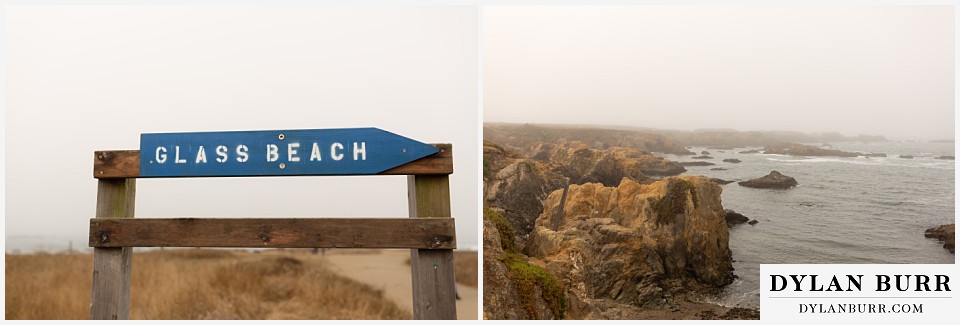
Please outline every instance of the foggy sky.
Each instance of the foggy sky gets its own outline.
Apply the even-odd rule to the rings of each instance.
[[[377,127],[427,143],[453,142],[455,171],[451,178],[451,198],[460,248],[477,248],[478,238],[478,10],[470,7],[334,7],[266,6],[8,6],[6,25],[6,141],[5,236],[42,236],[74,239],[75,247],[85,246],[90,218],[94,216],[97,182],[92,176],[93,150],[138,149],[140,133],[166,132]],[[136,217],[320,217],[348,216],[408,217],[406,176],[355,176],[351,177],[314,177],[146,179],[137,180]]]
[[[953,139],[954,133],[955,8],[948,6],[543,6],[510,7],[486,7],[483,14],[484,122],[613,124],[667,129],[730,128],[742,130],[783,130],[809,132],[839,131],[845,135],[878,134],[894,139]]]

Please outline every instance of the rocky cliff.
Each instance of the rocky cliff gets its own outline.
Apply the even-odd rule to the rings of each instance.
[[[603,312],[595,306],[612,303],[635,307],[658,308],[670,302],[674,297],[695,292],[713,291],[733,281],[731,252],[728,246],[728,232],[720,199],[721,188],[709,179],[701,177],[683,176],[667,178],[648,185],[624,178],[616,188],[597,183],[570,186],[562,213],[557,217],[562,190],[552,192],[544,202],[544,211],[537,219],[527,245],[532,264],[541,264],[556,277],[561,286],[568,288],[569,315],[574,318],[604,318]]]
[[[516,230],[516,240],[521,243],[526,242],[526,237],[533,229],[533,223],[543,210],[543,201],[551,191],[563,188],[569,178],[570,184],[599,183],[609,186],[616,186],[624,177],[639,182],[653,182],[647,174],[659,176],[674,175],[687,171],[676,162],[652,155],[645,151],[617,147],[601,150],[589,148],[586,144],[575,141],[560,145],[554,144],[538,144],[535,148],[533,157],[529,159],[491,142],[484,142],[484,196],[486,205],[501,209],[503,216]]]
[[[549,125],[485,123],[483,131],[484,139],[516,149],[526,156],[533,157],[536,153],[529,151],[539,144],[561,144],[575,141],[586,144],[592,148],[605,149],[614,147],[633,148],[649,152],[657,152],[675,154],[693,154],[682,146],[663,134],[633,130],[615,130],[607,128]]]

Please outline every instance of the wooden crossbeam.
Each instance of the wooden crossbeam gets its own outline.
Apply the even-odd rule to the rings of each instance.
[[[139,178],[140,150],[108,150],[108,151],[94,151],[94,168],[93,172],[94,178],[101,179],[126,178]],[[376,175],[447,175],[453,173],[453,159],[452,144],[430,144],[438,148],[437,153],[382,172]]]
[[[417,219],[339,218],[249,218],[237,219],[215,218],[181,218],[165,219],[143,218],[139,219],[90,219],[89,246],[94,247],[221,247],[276,248],[396,248],[429,249],[456,249],[454,218]]]

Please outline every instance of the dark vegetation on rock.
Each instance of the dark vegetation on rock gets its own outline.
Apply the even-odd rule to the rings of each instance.
[[[955,157],[953,156],[939,156],[934,159],[949,160],[955,160]]]
[[[723,159],[723,162],[734,163],[741,163],[742,161],[738,159],[732,158],[728,158],[730,159]]]
[[[538,266],[529,263],[519,251],[518,245],[513,241],[512,229],[509,223],[493,210],[484,208],[484,318],[501,319],[563,319],[567,306],[566,291],[549,272]]]
[[[738,182],[740,186],[755,188],[765,188],[786,189],[798,185],[797,181],[793,178],[782,174],[777,171],[771,171],[768,175],[751,180]]]

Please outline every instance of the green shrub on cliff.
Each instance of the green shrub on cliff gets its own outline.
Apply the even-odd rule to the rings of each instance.
[[[651,206],[656,214],[658,223],[662,224],[672,219],[675,215],[684,213],[686,208],[687,193],[690,192],[694,207],[697,208],[699,204],[695,188],[689,181],[680,179],[678,180],[670,180],[667,186],[666,193],[660,200],[650,199]]]
[[[509,223],[501,216],[488,208],[484,208],[484,218],[493,222],[500,234],[501,247],[504,253],[499,259],[504,263],[516,285],[522,306],[532,319],[537,319],[541,317],[536,311],[535,300],[535,288],[539,287],[541,291],[541,296],[548,305],[556,319],[563,319],[566,309],[566,291],[549,272],[535,265],[531,265],[522,258],[516,245],[513,240],[514,232]]]

